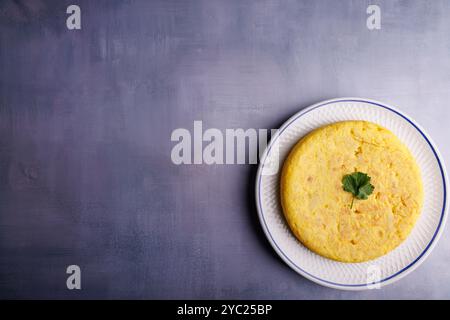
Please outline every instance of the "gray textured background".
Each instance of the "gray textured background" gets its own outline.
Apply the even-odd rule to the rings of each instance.
[[[299,109],[320,100],[342,96],[359,96],[377,99],[397,106],[415,118],[433,137],[446,161],[449,157],[450,115],[450,1],[370,1],[382,7],[382,28],[379,32],[366,29],[366,1],[37,1],[1,0],[0,5],[0,298],[333,298],[450,298],[450,248],[448,226],[435,250],[420,268],[402,280],[381,290],[362,292],[343,292],[318,286],[299,276],[278,258],[268,244],[257,221],[253,194],[256,165],[174,166],[170,159],[172,129],[183,127],[192,130],[193,120],[203,120],[204,126],[222,128],[275,128]],[[80,4],[82,12],[82,31],[68,31],[65,25],[66,7],[71,3]],[[82,269],[82,291],[68,291],[65,286],[65,267],[77,263]]]

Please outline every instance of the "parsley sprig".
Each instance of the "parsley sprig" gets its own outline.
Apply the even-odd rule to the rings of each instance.
[[[352,209],[355,197],[357,199],[366,200],[370,194],[374,191],[374,186],[370,183],[371,177],[365,173],[359,172],[353,172],[355,173],[345,175],[342,180],[343,190],[349,192],[353,194],[352,203],[351,201],[350,209]]]

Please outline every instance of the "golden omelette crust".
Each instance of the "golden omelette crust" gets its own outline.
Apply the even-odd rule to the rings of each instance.
[[[377,258],[396,248],[410,233],[420,213],[423,201],[423,188],[419,169],[413,157],[409,151],[392,132],[376,124],[364,121],[344,121],[325,126],[312,132],[300,140],[292,150],[284,163],[281,179],[281,201],[285,217],[293,233],[305,246],[324,257],[343,262],[361,262]],[[371,183],[376,187],[367,200],[355,200],[351,210],[352,194],[342,189],[342,176],[356,171],[367,173],[371,178]]]

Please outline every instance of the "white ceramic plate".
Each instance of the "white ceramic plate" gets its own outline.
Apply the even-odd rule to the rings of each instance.
[[[386,285],[398,280],[414,270],[425,260],[437,242],[444,227],[447,215],[446,187],[448,183],[445,167],[439,153],[431,139],[415,121],[398,110],[381,102],[359,98],[339,98],[318,103],[302,110],[286,121],[272,138],[261,159],[256,182],[256,199],[259,218],[265,233],[274,249],[287,264],[298,273],[315,282],[328,287],[349,290],[361,290]],[[284,159],[299,139],[312,130],[328,124],[345,120],[367,120],[388,128],[410,149],[421,169],[425,193],[424,204],[421,215],[408,238],[393,251],[377,259],[362,263],[341,263],[323,257],[314,253],[302,245],[293,235],[284,219],[279,199],[279,176]]]

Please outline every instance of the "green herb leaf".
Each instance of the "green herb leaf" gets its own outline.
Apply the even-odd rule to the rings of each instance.
[[[370,183],[371,177],[364,173],[360,172],[353,172],[355,173],[345,175],[342,180],[343,190],[352,193],[354,197],[350,206],[352,209],[354,198],[362,200],[366,200],[370,194],[374,191],[374,186]]]

